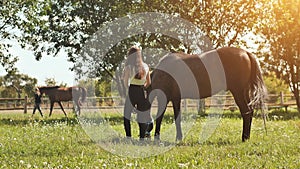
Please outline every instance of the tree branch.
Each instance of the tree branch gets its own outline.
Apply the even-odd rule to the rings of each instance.
[[[236,40],[239,33],[239,29],[238,29],[235,34],[233,38],[229,41],[228,46],[231,46]]]
[[[11,20],[11,18],[10,18],[6,20],[0,28],[0,30],[4,30],[7,23],[8,24]]]

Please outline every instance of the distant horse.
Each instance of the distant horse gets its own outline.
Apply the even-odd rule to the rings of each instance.
[[[61,103],[61,101],[69,101],[73,100],[77,108],[78,113],[80,116],[80,109],[81,103],[85,101],[86,99],[86,89],[82,87],[66,87],[53,86],[49,87],[39,87],[39,88],[41,94],[45,93],[49,98],[50,102],[50,112],[49,117],[51,116],[53,108],[55,102],[57,102],[60,106],[66,117],[66,112],[65,112]]]
[[[253,114],[253,109],[257,106],[263,106],[267,94],[259,65],[253,55],[246,51],[238,48],[226,47],[204,53],[200,55],[192,55],[181,53],[175,53],[169,54],[162,58],[151,74],[152,82],[151,86],[148,90],[148,94],[153,98],[150,101],[156,97],[158,102],[158,109],[156,122],[155,137],[156,139],[160,139],[160,131],[162,119],[168,103],[170,101],[172,102],[174,112],[176,128],[176,140],[182,140],[180,104],[182,98],[199,99],[209,97],[223,90],[228,90],[232,93],[236,103],[238,106],[243,119],[243,126],[242,141],[249,139]]]

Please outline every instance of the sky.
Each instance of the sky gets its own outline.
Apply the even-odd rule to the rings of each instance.
[[[18,44],[14,43],[12,43],[13,46],[10,51],[11,54],[18,56],[19,59],[15,65],[20,73],[29,75],[29,76],[37,79],[38,80],[38,84],[37,85],[41,86],[45,85],[45,80],[48,78],[54,78],[57,83],[59,84],[63,83],[67,83],[68,86],[73,86],[74,78],[74,74],[70,69],[73,65],[73,63],[67,61],[67,54],[63,52],[60,52],[56,57],[50,56],[45,56],[40,59],[42,60],[36,61],[32,51],[26,50],[21,48]],[[6,75],[5,74],[5,72],[2,68],[0,71],[0,76]]]

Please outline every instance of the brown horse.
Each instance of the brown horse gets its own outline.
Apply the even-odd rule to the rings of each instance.
[[[152,81],[151,87],[148,91],[150,96],[150,102],[157,96],[158,108],[156,123],[155,138],[160,140],[160,131],[162,119],[168,102],[171,101],[173,106],[176,128],[176,140],[182,140],[180,104],[182,98],[199,99],[209,97],[220,91],[228,90],[232,93],[236,103],[238,106],[243,119],[243,125],[242,142],[250,138],[250,133],[254,106],[263,106],[267,94],[259,65],[253,55],[244,50],[230,47],[226,47],[204,53],[200,55],[193,55],[178,53],[169,54],[162,58],[151,75]]]
[[[61,103],[61,101],[69,101],[73,100],[77,108],[78,113],[80,116],[80,109],[81,103],[85,101],[86,97],[86,89],[82,87],[66,87],[52,86],[50,87],[39,87],[40,92],[41,94],[45,93],[49,98],[50,102],[50,112],[49,117],[51,116],[54,104],[56,102],[58,103],[65,115],[67,117],[66,112],[65,112]]]

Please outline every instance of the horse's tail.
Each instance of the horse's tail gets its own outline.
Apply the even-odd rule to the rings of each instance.
[[[262,75],[261,69],[258,63],[255,58],[252,54],[247,52],[251,62],[251,74],[250,87],[250,91],[251,101],[249,104],[250,107],[255,108],[265,108],[265,101],[267,98],[267,90],[263,80]]]
[[[261,69],[258,63],[255,58],[252,54],[247,52],[251,62],[251,72],[250,89],[250,93],[251,101],[249,104],[249,105],[252,109],[255,108],[260,108],[261,110],[264,123],[265,130],[267,133],[266,122],[266,116],[265,111],[267,108],[266,104],[265,102],[268,96],[267,95],[267,90],[263,80],[262,75]]]
[[[82,87],[80,87],[81,92],[81,96],[80,105],[81,103],[86,101],[87,93],[87,92],[86,88]]]

